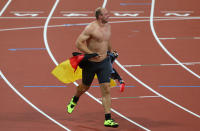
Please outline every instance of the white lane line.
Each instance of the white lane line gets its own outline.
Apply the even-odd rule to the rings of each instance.
[[[176,103],[172,101],[166,97],[157,92],[151,88],[151,87],[144,83],[132,74],[126,69],[116,60],[115,63],[123,70],[131,77],[134,79],[146,88],[154,93],[158,96],[159,96],[170,103],[178,107],[191,114],[199,118],[200,118],[200,115],[197,114],[187,109]],[[154,9],[154,6],[155,2],[156,1],[152,0],[151,11],[151,18],[150,16],[151,20],[149,21],[152,21],[152,9]]]
[[[177,11],[173,10],[175,11],[172,10],[170,11],[161,11],[161,13],[194,13],[194,11]]]
[[[107,4],[107,0],[104,0],[102,7],[103,8],[105,8]]]
[[[112,108],[111,107],[111,111],[123,118],[135,125],[141,128],[146,131],[150,131],[152,130],[148,129],[145,127],[137,123],[123,115]],[[102,104],[102,102],[97,98],[92,95],[88,92],[85,93],[99,103]],[[76,85],[78,86],[77,82]]]
[[[53,14],[53,13],[57,6],[59,2],[59,0],[56,0],[56,1],[52,9],[51,10],[51,11],[45,23],[43,33],[43,37],[45,46],[49,55],[57,67],[58,63],[59,64],[56,60],[52,54],[50,49],[49,46],[47,39],[47,35],[48,25],[51,18]]]
[[[200,39],[200,37],[193,37],[193,39]]]
[[[8,6],[11,2],[13,0],[8,0],[8,1],[0,12],[0,16],[2,16],[2,15]]]
[[[45,12],[43,11],[10,11],[10,13],[39,13],[40,14]]]
[[[178,107],[191,114],[199,118],[200,118],[200,115],[197,114],[187,109],[176,103],[172,101],[166,97],[157,92],[151,88],[151,87],[144,83],[132,74],[126,69],[116,60],[115,63],[123,70],[131,77],[141,84],[149,90],[156,94],[158,96],[159,96],[170,103]],[[154,34],[154,36],[156,36],[155,38],[157,38],[156,40],[160,42],[161,43],[156,35],[155,34],[156,34],[153,27],[153,14],[154,10],[155,0],[152,0],[151,10],[150,21],[151,29]],[[178,63],[182,65],[184,65],[180,63],[180,62]]]
[[[46,22],[45,23],[43,35],[45,47],[47,48],[47,51],[50,57],[53,61],[55,64],[56,65],[60,64],[56,61],[56,60],[51,52],[51,51],[48,44],[47,37],[47,30],[48,24],[53,13],[59,1],[60,0],[57,0],[56,3],[50,13]],[[115,110],[111,108],[111,111],[123,118],[135,125],[147,131],[151,131],[150,130],[144,127],[130,119],[120,113]],[[98,99],[88,92],[85,92],[86,94],[99,103],[102,104],[102,102],[98,100]],[[75,85],[78,86],[78,83],[74,82]],[[107,0],[105,0],[104,3],[105,3],[105,1],[107,2]],[[106,4],[102,4],[104,5]]]
[[[161,96],[138,96],[138,98],[154,98],[159,97]]]
[[[13,31],[20,30],[33,29],[41,29],[45,27],[43,26],[36,26],[32,27],[27,27],[15,28],[1,29],[0,30],[1,31]],[[51,28],[60,27],[66,26],[64,25],[52,25],[47,27]]]
[[[72,131],[66,127],[55,120],[49,116],[37,107],[33,104],[27,99],[13,86],[6,78],[1,71],[0,69],[0,74],[1,76],[4,80],[15,93],[19,96],[27,103],[36,110],[43,115],[56,124],[64,129],[68,131]]]
[[[19,92],[7,79],[4,75],[0,69],[0,75],[12,90],[20,97],[21,97],[22,101],[23,100],[28,104],[34,109],[50,120],[59,126],[68,131],[71,131],[69,129],[55,120],[49,116],[33,104]]]
[[[49,17],[30,17],[32,16],[28,17],[23,16],[13,17],[9,17],[3,16],[5,17],[0,17],[0,19],[46,19]],[[77,16],[72,17],[68,16],[69,17],[64,16],[66,17],[60,16],[61,17],[57,16],[59,17],[53,17],[50,19],[95,19],[95,17],[75,17]],[[154,19],[200,19],[200,17],[154,17]],[[108,18],[113,19],[124,19],[122,18],[129,19],[127,18],[134,19],[132,18],[139,19],[148,19],[151,17],[145,17],[147,16],[141,17],[128,16],[130,17],[125,16],[124,17],[116,16],[118,17],[112,16]]]
[[[161,96],[136,96],[134,97],[112,97],[111,99],[115,100],[124,99],[130,99],[141,98],[139,99],[148,98],[157,98]],[[97,98],[97,99],[102,101],[102,98]]]
[[[200,115],[197,114],[183,107],[167,98],[154,90],[152,88],[141,81],[127,70],[117,61],[115,61],[117,64],[118,65],[130,76],[134,79],[140,83],[145,87],[157,95],[161,97],[172,104],[178,107],[191,114],[199,118],[200,118]],[[153,21],[152,17],[153,19],[153,14],[154,10],[155,0],[152,0],[151,11],[151,18],[150,22],[152,31],[157,41],[160,42],[158,38],[157,36],[156,38],[156,34],[153,27]],[[179,62],[179,64],[183,65],[183,64]]]
[[[176,62],[182,66],[182,67],[193,75],[200,79],[200,76],[188,68],[184,65],[170,53],[165,47],[159,39],[155,31],[154,26],[153,20],[154,14],[154,12],[155,0],[152,0],[151,10],[150,19],[150,26],[153,34],[157,42],[166,53]]]
[[[180,64],[142,64],[144,65],[140,64],[142,65],[122,65],[125,67],[134,67],[147,66],[180,66]],[[193,65],[200,64],[200,62],[186,62],[181,64],[188,65]]]
[[[178,40],[183,39],[200,39],[200,37],[177,37],[175,38],[158,38],[161,40],[169,40],[180,39]]]
[[[36,26],[32,27],[26,27],[14,28],[0,29],[0,33],[2,31],[11,31],[20,30],[33,29],[37,29],[44,28],[44,26]],[[126,23],[141,22],[148,22],[151,20],[147,19],[149,20],[134,20],[120,21],[112,21],[108,23],[112,23],[110,24],[118,23]],[[175,20],[186,20],[184,19],[156,19],[153,21],[160,21]],[[64,24],[62,25],[54,25],[48,26],[48,28],[63,27],[67,25]],[[82,25],[86,24],[90,24],[88,23],[79,23],[79,25],[83,24]],[[75,25],[74,26],[77,24],[71,24],[71,26]],[[194,38],[199,39],[199,37],[195,38],[197,37]]]
[[[170,103],[178,107],[191,114],[199,118],[200,118],[200,115],[197,114],[192,112],[192,111],[189,110],[176,103],[172,101],[166,97],[162,95],[156,91],[151,88],[151,87],[144,83],[132,74],[126,69],[116,60],[115,63],[131,77],[141,84],[148,89],[154,93],[158,96],[159,96]]]
[[[173,40],[177,38],[175,38],[158,38],[161,40]]]

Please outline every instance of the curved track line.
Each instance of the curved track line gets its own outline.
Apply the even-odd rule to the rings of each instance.
[[[49,119],[53,122],[58,125],[64,129],[68,131],[71,131],[69,129],[55,120],[49,116],[33,104],[19,92],[7,79],[3,74],[0,69],[0,75],[12,90],[28,104],[37,111]]]
[[[107,0],[104,0],[102,7],[103,8],[105,8],[107,4]]]
[[[45,23],[44,30],[43,31],[43,35],[45,46],[49,55],[53,61],[56,65],[57,66],[59,64],[56,60],[52,54],[48,44],[47,38],[47,34],[48,24],[52,15],[53,15],[53,13],[59,2],[59,0],[56,0],[56,1],[47,19]]]
[[[123,70],[131,77],[141,84],[145,87],[151,91],[165,100],[178,107],[191,114],[199,118],[200,118],[200,115],[197,114],[192,112],[192,111],[189,110],[176,103],[172,101],[166,97],[157,92],[151,88],[151,87],[144,83],[132,74],[126,69],[116,60],[115,63]]]
[[[115,63],[123,70],[131,77],[134,79],[149,90],[151,91],[165,100],[178,107],[191,114],[199,118],[200,118],[200,115],[197,114],[192,112],[192,111],[189,110],[176,103],[172,101],[166,97],[157,92],[151,88],[151,87],[144,83],[132,74],[126,69],[116,60]],[[153,6],[153,1],[155,0],[152,0],[152,4]],[[181,64],[183,65],[182,62]]]
[[[170,53],[165,47],[159,39],[155,31],[153,21],[154,14],[155,0],[152,0],[151,9],[150,20],[150,24],[152,32],[157,42],[161,47],[173,60],[179,64],[181,65],[179,66],[183,66],[182,67],[193,75],[200,79],[200,76],[188,68],[184,65]]]
[[[0,14],[1,17],[2,15],[8,6],[11,2],[13,0],[8,0],[8,1],[1,11]]]
[[[50,18],[51,18],[54,11],[59,1],[60,0],[56,0],[56,2],[49,15],[46,22],[45,23],[43,35],[45,47],[47,48],[47,51],[49,55],[55,64],[56,65],[58,65],[58,63],[55,59],[52,53],[51,52],[51,51],[48,44],[47,37],[47,30],[48,24],[50,20]],[[115,110],[111,108],[111,112],[112,111],[121,117],[125,119],[135,125],[141,128],[146,131],[150,131],[150,130],[137,123],[123,115]],[[98,100],[98,99],[88,92],[86,92],[86,94],[99,103],[102,104],[102,102]],[[107,0],[105,0],[103,4],[103,7],[105,7],[107,2]],[[78,83],[74,82],[75,85],[78,86]]]

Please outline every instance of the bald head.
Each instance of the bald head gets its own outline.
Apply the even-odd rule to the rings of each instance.
[[[108,10],[105,9],[107,8],[98,7],[95,11],[95,16],[98,21],[100,15],[103,15],[103,12]]]

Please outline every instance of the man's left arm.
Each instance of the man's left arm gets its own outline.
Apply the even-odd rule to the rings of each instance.
[[[108,46],[108,51],[111,52],[112,52],[112,48],[110,40],[110,39],[109,37]],[[112,34],[111,33],[111,26],[109,24],[110,36],[110,38]]]
[[[112,52],[112,48],[109,40],[108,45],[108,51],[111,52]]]

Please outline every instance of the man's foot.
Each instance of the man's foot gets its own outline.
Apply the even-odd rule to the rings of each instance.
[[[75,98],[72,98],[70,102],[67,106],[67,111],[70,115],[72,113],[76,105],[75,101],[74,103],[73,100]]]
[[[110,120],[105,120],[104,122],[104,126],[109,127],[117,128],[119,126],[118,123],[114,122],[114,120],[112,119],[108,119]]]

